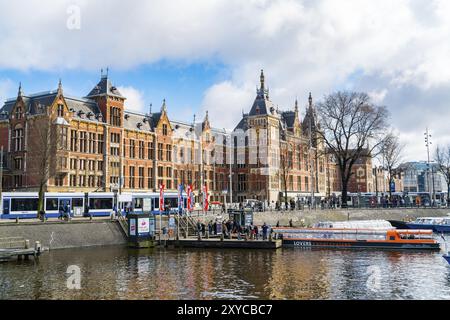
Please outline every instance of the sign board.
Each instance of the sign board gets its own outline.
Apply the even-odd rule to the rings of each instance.
[[[149,218],[139,218],[138,221],[138,233],[139,235],[144,234],[148,234],[150,230],[150,225]],[[133,221],[132,219],[131,221]]]
[[[136,224],[134,219],[131,219],[130,222],[130,236],[135,236],[136,234]]]
[[[228,190],[223,190],[222,193],[222,195],[227,195],[228,194]]]
[[[395,192],[395,182],[394,181],[390,183],[390,190],[391,192]]]
[[[118,201],[121,202],[132,202],[132,195],[130,194],[121,194],[119,195],[118,196]]]
[[[153,236],[155,233],[156,226],[155,225],[155,220],[154,216],[151,216],[149,220],[149,231],[151,236]]]
[[[75,207],[74,210],[74,217],[75,215],[77,217],[82,216],[83,212],[83,208],[81,207]]]
[[[144,198],[143,201],[143,211],[151,211],[152,207],[151,209],[151,203],[152,199],[148,198]]]
[[[245,213],[245,226],[248,226],[253,225],[253,213],[247,213],[249,212]]]
[[[217,223],[216,226],[216,233],[217,235],[221,235],[222,233],[222,225],[221,223]]]

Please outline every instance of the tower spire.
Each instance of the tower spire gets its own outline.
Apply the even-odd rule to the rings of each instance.
[[[161,109],[161,112],[166,112],[167,110],[166,104],[166,100],[164,97],[163,102]]]
[[[298,100],[296,96],[295,103],[294,110],[297,114],[298,112]]]
[[[62,82],[61,78],[59,78],[58,87],[58,92],[61,93],[62,93]]]
[[[309,107],[312,108],[312,104],[313,100],[312,99],[312,95],[310,91],[308,100],[309,102]]]
[[[265,85],[265,78],[263,69],[261,69],[260,80],[260,89],[262,93],[264,93]]]
[[[20,98],[23,94],[21,82],[19,82],[18,96],[20,96]]]

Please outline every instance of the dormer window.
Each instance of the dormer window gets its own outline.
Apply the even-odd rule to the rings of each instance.
[[[17,119],[21,119],[23,114],[22,107],[21,108],[20,106],[16,108],[15,117]]]
[[[64,117],[64,105],[60,104],[59,103],[57,111],[58,113],[58,117]]]

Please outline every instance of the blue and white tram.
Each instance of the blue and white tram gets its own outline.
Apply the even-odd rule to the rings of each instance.
[[[89,215],[96,216],[110,216],[114,209],[115,200],[114,199],[114,193],[95,192],[91,193],[88,193],[87,198],[87,203],[89,207]]]
[[[84,193],[45,193],[45,201],[44,210],[47,217],[59,217],[59,209],[63,208],[67,205],[69,209],[70,216],[75,217],[83,215],[85,202],[84,201]]]
[[[5,219],[28,218],[37,218],[38,198],[38,192],[4,192],[1,196],[1,207],[0,218]]]
[[[135,213],[143,212],[145,208],[149,208],[151,213],[156,214],[160,213],[159,205],[160,195],[159,193],[152,192],[144,193],[131,193],[132,201],[132,206]],[[178,192],[164,192],[164,200],[165,206],[169,207],[169,213],[176,213],[178,209]],[[186,206],[186,195],[187,194],[183,193],[183,208],[187,207]]]

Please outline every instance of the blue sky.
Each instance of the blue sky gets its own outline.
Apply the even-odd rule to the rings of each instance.
[[[218,63],[199,63],[189,64],[161,61],[156,63],[143,65],[126,70],[115,70],[110,67],[108,73],[114,84],[121,87],[132,87],[142,92],[142,100],[140,105],[130,105],[131,108],[145,112],[151,102],[154,110],[159,110],[163,99],[166,99],[171,115],[184,114],[186,110],[195,111],[201,106],[205,91],[215,83],[225,80],[227,76],[227,70],[225,66]],[[20,82],[25,93],[30,94],[57,88],[59,79],[62,79],[63,87],[67,95],[81,97],[87,94],[97,83],[100,79],[101,70],[67,70],[63,69],[55,71],[31,70],[24,71],[10,69],[1,71],[1,76],[10,80],[11,84],[1,98],[15,98],[17,94],[17,89]],[[102,71],[106,73],[106,65]]]
[[[67,94],[81,96],[87,93],[100,78],[100,69],[109,66],[111,79],[127,98],[128,108],[146,112],[150,102],[157,111],[165,97],[168,105],[169,117],[180,120],[190,120],[195,112],[200,120],[208,109],[212,126],[231,129],[239,122],[242,112],[249,111],[259,80],[260,68],[264,69],[272,101],[282,110],[292,109],[297,97],[302,111],[306,107],[308,95],[311,91],[315,101],[336,90],[366,91],[375,103],[386,106],[391,114],[390,122],[394,131],[406,145],[404,160],[423,160],[426,156],[422,133],[428,125],[433,135],[433,146],[450,143],[450,131],[446,122],[450,117],[450,37],[450,0],[348,0],[344,1],[326,0],[189,0],[136,0],[131,3],[117,0],[18,0],[0,2],[0,100],[15,96],[19,81],[27,94],[56,88],[60,77]]]

